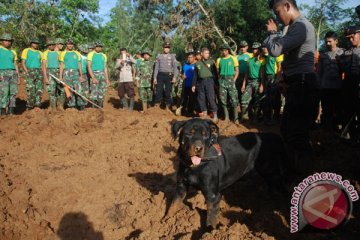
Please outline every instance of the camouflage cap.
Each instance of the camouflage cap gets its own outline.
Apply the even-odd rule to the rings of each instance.
[[[260,47],[262,46],[261,43],[257,42],[253,42],[252,47],[252,49],[262,48]]]
[[[68,38],[66,41],[66,44],[74,44],[74,42],[72,38]]]
[[[242,41],[240,41],[239,45],[240,47],[244,47],[248,46],[248,43],[244,40]]]
[[[54,39],[50,38],[48,40],[47,38],[46,46],[53,45],[57,44],[56,43],[56,41]]]
[[[93,45],[95,46],[93,47],[99,47],[97,46],[102,47],[104,46],[102,42],[100,41],[95,41]]]
[[[87,44],[88,48],[89,49],[94,49],[95,47],[95,43],[89,43]]]
[[[141,55],[147,54],[151,56],[152,56],[151,52],[153,52],[148,48],[144,49],[141,53]]]
[[[38,38],[34,38],[32,39],[31,39],[30,43],[33,43],[40,44],[40,40]]]
[[[345,37],[350,37],[352,35],[360,32],[360,26],[351,26],[345,29]]]
[[[0,37],[0,40],[13,41],[14,40],[11,34],[7,33],[3,33]]]
[[[78,46],[79,51],[84,53],[88,53],[89,52],[88,48],[89,49],[87,44],[82,44]]]
[[[220,46],[220,50],[222,50],[226,49],[230,51],[231,51],[231,49],[229,45],[228,44],[224,44]]]
[[[61,38],[56,38],[55,41],[56,44],[60,44],[64,45],[64,40]]]
[[[163,48],[171,48],[171,46],[170,42],[166,42],[163,44]]]

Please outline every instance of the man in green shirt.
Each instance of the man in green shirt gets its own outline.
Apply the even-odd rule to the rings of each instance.
[[[20,83],[20,79],[19,72],[17,64],[17,55],[15,51],[10,49],[13,41],[12,35],[4,33],[0,37],[0,115],[6,115],[6,108],[8,108],[8,112],[10,115],[14,114],[14,110],[16,106],[16,95],[18,91],[18,86]]]
[[[37,39],[33,39],[30,43],[30,47],[23,50],[21,55],[22,63],[22,67],[27,79],[26,81],[27,99],[27,109],[31,109],[35,107],[40,107],[41,103],[41,99],[43,91],[43,76],[41,68],[41,64],[42,54],[38,49],[38,44],[41,42]]]
[[[237,57],[239,64],[239,76],[236,82],[236,87],[238,91],[238,95],[240,100],[241,99],[242,91],[241,93],[241,88],[244,80],[245,74],[247,70],[248,64],[249,59],[253,57],[253,54],[248,52],[248,49],[249,47],[247,42],[243,40],[243,41],[240,42],[239,47],[239,54]]]
[[[81,57],[80,53],[74,50],[74,43],[72,39],[68,39],[66,43],[66,48],[60,55],[60,80],[64,80],[64,82],[78,92],[79,94],[83,95],[83,90],[80,82],[83,82],[82,75]],[[86,102],[78,95],[71,92],[67,102],[68,107],[72,108],[77,107],[80,111],[85,109]]]
[[[100,106],[103,107],[103,103],[105,96],[107,88],[110,84],[108,75],[107,62],[107,57],[102,51],[103,44],[99,41],[95,42],[95,50],[89,53],[87,58],[89,74],[91,78],[91,99]]]
[[[233,110],[234,118],[234,122],[238,124],[238,113],[237,109],[238,101],[238,94],[236,89],[235,82],[238,77],[239,72],[238,67],[238,62],[237,58],[229,54],[231,50],[228,45],[223,45],[220,49],[222,52],[222,57],[217,59],[216,65],[218,70],[219,80],[219,86],[220,102],[224,111],[225,121],[229,121],[229,113],[227,107],[227,97],[229,94],[231,105]]]
[[[47,44],[47,48],[48,48],[44,53],[43,51],[42,60],[42,68],[43,72],[44,82],[47,88],[48,96],[49,94],[50,104],[51,110],[56,110],[56,107],[58,95],[58,87],[59,85],[55,79],[48,74],[51,74],[55,76],[55,77],[59,78],[59,59],[60,53],[57,51],[55,51],[56,43],[53,39],[48,39]]]
[[[253,57],[248,61],[248,65],[247,69],[241,90],[242,94],[241,100],[242,116],[242,120],[249,120],[249,114],[259,116],[260,107],[260,103],[259,103],[261,96],[263,92],[263,85],[262,81],[263,77],[263,65],[265,64],[265,60],[261,55],[261,44],[255,41],[252,46],[253,52]],[[250,103],[253,103],[251,107],[249,107]]]
[[[86,70],[88,69],[87,62],[87,56],[89,52],[88,48],[89,49],[87,44],[82,44],[78,47],[80,54],[81,52],[81,56],[82,74],[82,79],[83,81],[79,83],[83,86],[82,87],[85,97],[89,98],[90,96],[90,76],[88,71]]]
[[[194,93],[197,89],[197,101],[201,112],[203,116],[207,116],[207,106],[209,106],[209,111],[213,113],[213,120],[216,124],[218,121],[217,110],[218,110],[216,102],[215,87],[215,83],[217,76],[216,65],[213,59],[210,58],[210,52],[208,48],[202,48],[201,53],[202,59],[195,63],[195,68],[194,75],[192,81],[192,90]]]
[[[264,116],[266,125],[272,125],[278,123],[280,120],[281,96],[278,84],[281,78],[281,63],[283,60],[283,55],[277,56],[279,57],[274,57],[270,55],[267,48],[263,47],[264,58],[265,62],[264,71],[264,92],[266,96],[264,100],[263,109]]]

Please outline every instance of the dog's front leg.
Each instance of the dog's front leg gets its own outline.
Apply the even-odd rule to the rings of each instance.
[[[211,181],[203,190],[203,193],[205,197],[207,206],[207,218],[206,223],[207,227],[217,228],[216,227],[216,226],[218,222],[217,218],[219,213],[219,204],[221,199],[221,195],[219,191],[218,182]]]
[[[172,216],[177,212],[179,208],[182,204],[184,199],[185,199],[188,187],[185,181],[183,173],[184,173],[183,169],[180,167],[177,178],[177,184],[175,194],[173,198],[172,202],[166,215],[168,216]]]

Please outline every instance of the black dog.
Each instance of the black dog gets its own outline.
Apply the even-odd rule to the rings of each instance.
[[[193,186],[201,190],[205,197],[207,206],[207,218],[206,222],[207,226],[216,227],[217,223],[217,218],[221,196],[220,192],[234,183],[251,170],[255,169],[266,181],[269,185],[269,191],[271,187],[280,187],[282,191],[286,191],[283,182],[287,158],[285,152],[284,145],[280,136],[272,133],[246,133],[229,138],[219,139],[219,127],[210,120],[194,119],[186,121],[179,121],[172,124],[172,134],[175,139],[180,131],[179,138],[180,145],[178,149],[177,155],[180,161],[177,176],[177,186],[175,195],[168,212],[168,216],[175,214],[179,206],[183,201],[189,186]]]

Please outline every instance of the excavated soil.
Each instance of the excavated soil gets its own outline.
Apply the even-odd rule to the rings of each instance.
[[[279,197],[271,198],[267,197],[267,188],[262,179],[255,175],[238,182],[224,192],[221,202],[220,224],[216,230],[208,231],[205,227],[206,208],[202,194],[193,190],[186,199],[184,207],[173,217],[163,217],[175,188],[175,173],[177,166],[176,151],[178,144],[170,136],[170,122],[175,119],[181,120],[185,117],[177,117],[163,110],[151,108],[145,115],[135,111],[130,113],[119,108],[119,101],[115,90],[110,89],[103,112],[92,108],[79,112],[73,109],[55,112],[45,109],[24,110],[25,98],[24,85],[18,96],[19,111],[17,115],[0,117],[0,239],[5,240],[51,239],[72,240],[88,239],[235,239],[360,239],[360,209],[358,201],[354,203],[353,216],[345,227],[332,231],[317,231],[307,228],[299,233],[291,234],[289,230],[289,214],[290,200]],[[316,141],[315,151],[316,159],[313,165],[316,170],[334,171],[348,179],[360,191],[360,149],[347,146],[340,142],[330,134],[318,130],[313,136]],[[254,126],[238,126],[221,121],[219,125],[223,136],[230,136],[247,131],[269,130],[277,131],[276,127],[271,129],[258,128]]]

